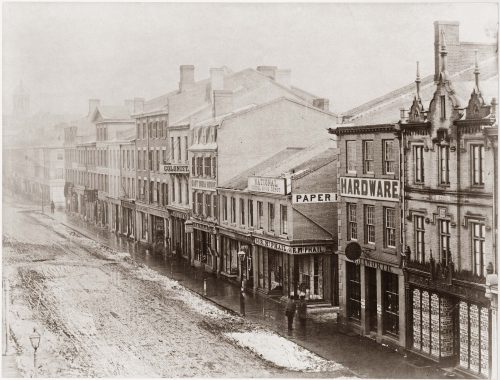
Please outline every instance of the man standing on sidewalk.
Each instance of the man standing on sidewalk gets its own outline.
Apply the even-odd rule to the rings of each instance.
[[[51,209],[51,213],[54,214],[55,206],[54,202],[52,200],[50,205]]]
[[[293,321],[295,314],[296,310],[296,306],[295,302],[294,297],[293,295],[290,295],[285,309],[285,313],[287,317],[288,321],[288,330],[292,330],[293,328]]]

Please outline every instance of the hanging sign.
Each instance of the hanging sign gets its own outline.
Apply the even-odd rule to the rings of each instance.
[[[399,180],[381,179],[360,178],[354,177],[340,177],[340,196],[392,201],[399,202]]]
[[[313,193],[309,194],[292,194],[292,203],[296,204],[311,203],[332,203],[337,202],[337,193]]]

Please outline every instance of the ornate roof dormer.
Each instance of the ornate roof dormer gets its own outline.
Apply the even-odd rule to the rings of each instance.
[[[491,106],[486,105],[479,88],[479,75],[480,73],[478,64],[477,53],[477,49],[475,52],[475,68],[474,72],[475,80],[475,84],[468,105],[466,109],[466,115],[465,119],[469,120],[474,119],[482,119],[490,116],[491,112]]]
[[[417,64],[416,81],[415,79],[416,87],[416,93],[412,104],[409,111],[408,120],[411,123],[421,122],[425,122],[426,117],[425,114],[425,110],[421,101],[420,92],[420,82],[421,84],[419,68],[419,63],[417,60]]]

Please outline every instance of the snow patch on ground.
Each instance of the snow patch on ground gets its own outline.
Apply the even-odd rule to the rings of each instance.
[[[255,331],[224,333],[228,338],[234,341],[241,346],[248,348],[264,359],[282,367],[297,371],[316,372],[326,371],[329,372],[345,369],[342,365],[324,359],[291,341],[288,340],[274,333],[262,330]]]

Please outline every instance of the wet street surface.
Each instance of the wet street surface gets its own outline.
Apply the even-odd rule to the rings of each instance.
[[[259,295],[245,294],[245,318],[240,317],[241,308],[239,286],[192,268],[184,259],[156,255],[143,246],[61,212],[46,216],[33,212],[34,206],[26,203],[26,210],[4,203],[4,265],[14,279],[16,271],[20,279],[12,295],[26,300],[25,311],[65,342],[59,353],[65,357],[53,376],[74,376],[81,373],[87,376],[147,376],[316,377],[354,376],[376,378],[445,378],[447,373],[431,362],[412,355],[406,355],[347,331],[333,319],[310,318],[304,328],[297,323],[294,330],[288,332],[282,304]],[[272,363],[224,338],[226,333],[251,330],[255,326],[261,326],[282,336],[340,366],[334,369],[299,372]],[[104,245],[127,263],[126,267],[101,253],[103,246],[90,242],[78,233],[70,239],[59,231],[65,225]],[[184,303],[175,284],[180,284],[212,301],[193,307]],[[42,311],[36,295],[51,290],[41,303],[50,301],[49,311]],[[206,310],[219,309],[214,303],[235,312],[207,315]],[[156,281],[157,277],[177,280],[168,286]],[[136,268],[150,268],[150,279]],[[64,369],[64,360],[71,360],[74,368]],[[46,358],[55,363],[60,359]]]

